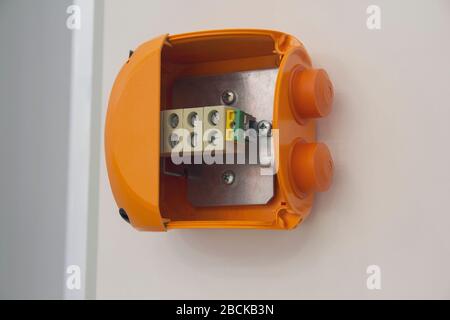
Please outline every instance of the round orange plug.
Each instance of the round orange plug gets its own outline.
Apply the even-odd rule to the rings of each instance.
[[[331,112],[334,94],[333,86],[325,70],[321,69],[305,69],[295,74],[293,80],[292,94],[294,111],[300,118],[317,118],[326,116]]]
[[[291,170],[294,183],[301,192],[306,193],[322,191],[328,190],[331,184],[333,175],[333,161],[328,147],[322,143],[310,143],[298,142],[294,145],[291,157]]]

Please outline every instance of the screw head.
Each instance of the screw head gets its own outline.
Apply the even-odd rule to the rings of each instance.
[[[272,127],[270,122],[266,120],[263,120],[259,122],[257,127],[258,129],[258,133],[261,135],[266,136],[270,136]]]
[[[192,112],[191,114],[190,112],[188,119],[189,123],[192,127],[196,127],[199,123],[200,122],[200,118],[197,112]]]
[[[198,146],[198,134],[194,132],[192,132],[190,138],[191,146],[194,148]]]
[[[220,115],[218,111],[216,110],[214,110],[209,113],[209,120],[212,125],[216,125],[218,124],[220,119]]]
[[[217,146],[219,138],[218,133],[217,131],[213,131],[209,134],[208,141],[209,143],[214,146]]]
[[[222,100],[226,105],[230,105],[234,103],[236,100],[236,95],[233,91],[229,90],[227,90],[222,93]]]
[[[180,138],[178,134],[174,133],[172,133],[169,137],[169,143],[171,147],[172,148],[173,148],[180,142]]]
[[[173,113],[172,113],[169,118],[169,123],[172,128],[176,128],[178,126],[179,122],[179,118],[177,114]]]
[[[222,178],[223,182],[227,185],[232,185],[235,180],[235,175],[233,171],[229,170],[227,171],[226,171],[222,174]]]

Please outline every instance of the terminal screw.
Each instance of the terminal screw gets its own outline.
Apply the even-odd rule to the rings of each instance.
[[[210,112],[209,117],[210,123],[213,125],[218,125],[220,118],[219,112],[216,110],[214,110]]]
[[[174,113],[170,115],[169,120],[170,125],[172,128],[176,128],[178,126],[179,122],[179,118],[177,114]]]
[[[172,148],[173,148],[180,142],[180,138],[177,133],[172,133],[169,138],[169,143],[171,147]]]
[[[188,119],[189,123],[192,127],[196,127],[200,122],[200,118],[198,114],[199,113],[193,112],[191,114],[190,112]]]

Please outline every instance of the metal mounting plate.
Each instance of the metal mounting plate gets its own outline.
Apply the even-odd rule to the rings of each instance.
[[[238,96],[232,105],[253,116],[258,120],[265,120],[272,121],[273,115],[274,92],[278,69],[261,70],[241,72],[212,76],[188,77],[179,79],[174,83],[173,92],[173,108],[182,108],[215,105],[223,105],[222,94],[229,89]],[[261,175],[260,171],[261,165],[221,164],[223,165],[187,165],[188,198],[192,205],[200,207],[209,206],[266,204],[274,196],[274,176],[268,175]],[[229,170],[235,172],[235,181],[229,185],[225,184],[222,179],[223,173]]]

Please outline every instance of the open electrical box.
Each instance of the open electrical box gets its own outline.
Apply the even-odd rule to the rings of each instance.
[[[235,29],[162,36],[145,43],[135,50],[118,75],[111,93],[106,121],[105,138],[106,159],[111,187],[122,216],[139,230],[156,231],[178,228],[232,228],[291,229],[300,223],[310,212],[315,192],[328,190],[332,179],[333,163],[326,144],[316,142],[316,119],[325,116],[331,111],[333,88],[326,72],[321,69],[313,69],[310,58],[302,44],[293,36],[276,31]]]

